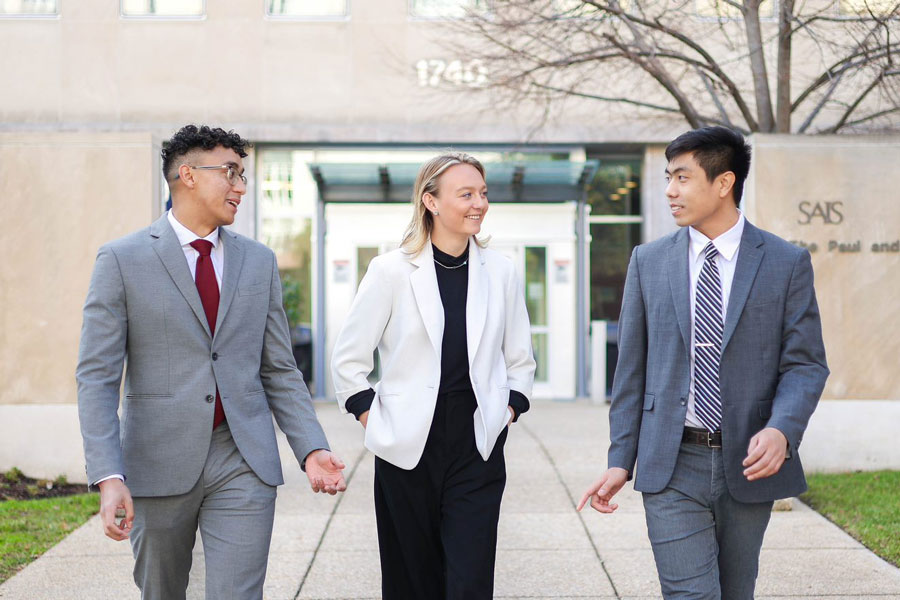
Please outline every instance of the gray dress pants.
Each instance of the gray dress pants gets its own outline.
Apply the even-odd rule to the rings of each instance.
[[[664,599],[719,600],[753,600],[760,550],[771,513],[772,502],[754,503],[740,503],[731,496],[726,485],[721,449],[682,443],[672,479],[664,490],[655,494],[643,493],[643,500],[647,524]]]
[[[134,578],[145,600],[180,600],[185,598],[198,525],[202,537],[206,569],[206,599],[211,600],[240,600],[261,599],[273,524],[276,493],[276,488],[263,483],[249,467],[236,447],[226,421],[213,432],[208,455],[201,477],[191,491],[179,496],[134,498],[135,518],[130,538],[135,559]]]

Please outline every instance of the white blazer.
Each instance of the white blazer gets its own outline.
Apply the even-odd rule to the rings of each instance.
[[[400,248],[372,259],[335,345],[331,366],[338,404],[345,414],[347,398],[370,387],[366,377],[373,369],[373,351],[377,346],[381,362],[381,380],[374,386],[375,396],[369,412],[364,445],[379,457],[403,469],[414,469],[422,455],[433,417],[441,374],[441,348],[445,324],[430,239],[421,253],[413,257]],[[478,405],[473,415],[476,447],[486,461],[509,418],[508,408],[510,388],[530,398],[535,369],[530,328],[523,294],[511,260],[494,251],[480,248],[472,239],[469,248],[466,325],[470,378]]]

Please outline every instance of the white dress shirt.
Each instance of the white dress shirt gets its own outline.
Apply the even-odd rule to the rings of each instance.
[[[705,258],[704,249],[711,240],[718,252],[715,258],[722,286],[722,318],[724,324],[727,313],[727,309],[745,221],[743,214],[739,212],[739,219],[732,228],[712,240],[692,227],[689,227],[689,265],[692,339],[691,346],[691,380],[685,425],[700,428],[706,428],[698,419],[695,412],[694,379],[695,339],[694,319],[697,283]]]
[[[221,293],[224,259],[224,244],[219,243],[218,227],[204,238],[200,238],[177,220],[170,209],[167,213],[168,221],[174,230],[184,253],[192,279],[196,280],[196,264],[200,253],[189,244],[198,239],[204,239],[211,242],[213,246],[210,256],[212,260],[218,286]],[[116,478],[124,481],[124,475],[116,473],[100,479],[91,485],[97,485],[105,480]]]
[[[191,277],[195,280],[196,274],[196,264],[200,253],[189,244],[198,239],[203,239],[212,243],[213,248],[210,254],[219,288],[221,292],[224,258],[224,244],[219,243],[218,227],[204,238],[200,238],[194,233],[178,221],[170,209],[167,214],[168,220],[175,232],[186,258]]]

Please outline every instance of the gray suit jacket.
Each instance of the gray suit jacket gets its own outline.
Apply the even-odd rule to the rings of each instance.
[[[263,482],[275,486],[283,481],[272,415],[285,433],[298,462],[316,448],[327,448],[326,438],[317,420],[307,389],[293,359],[287,320],[282,305],[281,284],[273,252],[261,244],[221,228],[218,235],[224,246],[224,268],[215,334],[212,338],[201,300],[175,232],[164,215],[149,227],[100,247],[84,309],[84,316],[77,372],[79,414],[90,483],[115,473],[124,474],[133,496],[163,496],[187,493],[200,478],[210,441],[217,384],[234,441],[245,460]],[[117,414],[123,363],[127,361],[121,424]]]
[[[809,253],[745,222],[726,316],[720,372],[723,408],[722,437],[726,479],[730,493],[741,502],[760,502],[797,495],[807,488],[798,451],[807,423],[817,404],[828,374]],[[619,329],[619,352],[609,416],[611,441],[608,457],[608,466],[625,468],[631,475],[637,462],[634,487],[639,491],[655,493],[666,487],[672,475],[684,426],[691,377],[690,366],[691,323],[687,228],[683,228],[667,237],[635,248],[628,269]],[[750,438],[764,427],[774,427],[786,435],[793,457],[772,477],[750,482],[741,474]]]

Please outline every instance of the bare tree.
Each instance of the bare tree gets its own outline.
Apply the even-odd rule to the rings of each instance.
[[[897,62],[897,37],[900,32],[900,0],[494,0],[489,11],[475,12],[451,25],[491,73],[484,87],[512,101],[530,100],[546,107],[567,98],[582,98],[622,106],[641,113],[680,116],[693,127],[722,123],[747,132],[810,133],[893,131],[900,129],[900,66]]]

